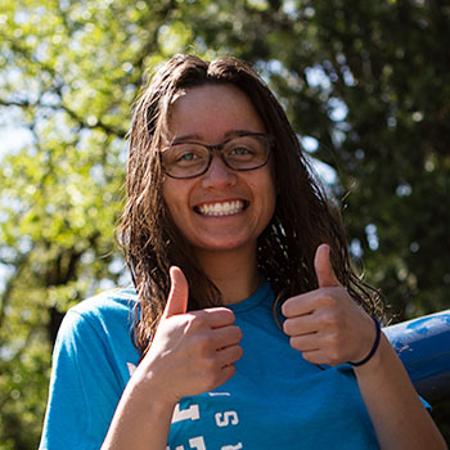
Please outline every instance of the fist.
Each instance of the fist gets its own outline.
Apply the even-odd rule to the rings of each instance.
[[[215,389],[233,376],[235,372],[234,363],[242,357],[242,349],[239,344],[242,336],[241,330],[234,323],[234,315],[232,311],[224,307],[211,308],[191,312],[187,312],[189,290],[187,281],[182,271],[176,267],[170,268],[171,288],[165,309],[151,347],[138,369],[145,370],[147,378],[152,380],[153,388],[157,388],[161,394],[163,391],[166,398],[174,402],[185,396],[197,395]]]
[[[282,312],[286,319],[283,325],[283,330],[290,338],[290,345],[295,349],[302,352],[304,359],[315,364],[337,365],[350,361],[360,361],[369,353],[375,339],[376,331],[373,321],[364,311],[350,296],[340,283],[335,274],[330,261],[328,245],[323,244],[318,247],[315,257],[314,265],[319,287],[315,290],[301,295],[289,298],[282,306]]]

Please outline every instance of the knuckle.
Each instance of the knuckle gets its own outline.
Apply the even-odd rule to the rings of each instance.
[[[196,316],[192,315],[190,315],[186,320],[186,330],[189,332],[194,332],[198,331],[199,327],[199,322]]]
[[[224,324],[228,325],[232,325],[235,321],[235,316],[233,311],[227,308],[223,307],[219,307],[208,310],[211,312],[207,315],[207,316],[209,320],[210,324],[214,324],[218,317]]]
[[[233,362],[241,359],[243,355],[243,350],[241,346],[236,346],[235,355],[234,354]]]
[[[284,333],[288,334],[288,335],[292,333],[292,321],[288,319],[285,321],[284,321],[283,325],[282,325]]]
[[[297,350],[301,350],[298,340],[296,337],[291,337],[290,339],[290,343],[291,347]]]
[[[215,373],[217,365],[216,360],[215,362],[214,358],[205,358],[203,362],[204,369],[209,375],[210,376]]]
[[[235,322],[235,315],[233,311],[227,308],[226,310],[225,308],[225,312],[228,314],[229,318],[229,323],[232,324]]]
[[[205,327],[206,317],[206,313],[203,311],[195,311],[195,313],[190,314],[188,320],[188,329],[193,331],[195,332],[200,330],[204,328]]]
[[[323,325],[327,327],[327,328],[331,328],[333,329],[337,327],[338,325],[338,318],[336,314],[332,311],[328,311],[327,313],[323,314],[322,321]]]
[[[286,317],[288,317],[292,315],[293,305],[293,301],[292,299],[288,299],[282,304],[281,309],[282,314]]]
[[[234,365],[229,365],[228,367],[227,365],[227,370],[229,374],[228,379],[232,377],[236,373],[236,369]]]
[[[239,342],[242,340],[243,334],[241,329],[237,326],[233,326],[232,331],[232,337],[234,341]]]
[[[192,350],[198,355],[201,357],[205,357],[209,355],[211,351],[211,340],[206,336],[202,336],[202,335],[196,337],[192,344],[193,348]]]
[[[321,298],[321,304],[326,307],[329,308],[333,308],[336,306],[337,302],[337,300],[333,297],[330,295],[326,295]]]

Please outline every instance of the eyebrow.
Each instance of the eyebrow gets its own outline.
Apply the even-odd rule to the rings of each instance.
[[[242,129],[232,129],[223,134],[225,139],[233,137],[235,137],[247,134],[259,133],[258,131]],[[198,134],[188,134],[186,135],[178,136],[174,139],[172,143],[174,144],[180,142],[194,140],[200,141],[203,139],[202,135]]]

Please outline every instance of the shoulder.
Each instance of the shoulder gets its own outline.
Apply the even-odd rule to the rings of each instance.
[[[131,287],[129,288],[119,288],[106,291],[82,301],[75,306],[69,309],[68,313],[75,314],[89,320],[90,319],[101,318],[105,316],[128,314],[134,310],[138,303],[136,291]]]
[[[118,288],[101,293],[82,301],[78,304],[68,310],[62,322],[58,336],[59,340],[65,338],[77,336],[85,336],[95,334],[112,338],[116,335],[129,335],[134,326],[138,304],[137,296],[134,288]]]
[[[53,354],[52,374],[50,384],[49,400],[42,439],[41,448],[100,448],[101,444],[121,395],[130,377],[130,368],[138,364],[141,355],[133,345],[132,334],[135,314],[134,309],[138,304],[136,295],[133,289],[114,289],[84,300],[69,310],[65,316],[59,330]]]

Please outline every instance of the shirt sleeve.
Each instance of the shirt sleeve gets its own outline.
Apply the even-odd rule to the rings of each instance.
[[[100,448],[105,437],[123,389],[120,378],[109,354],[108,338],[97,323],[75,311],[68,311],[60,328],[54,350],[48,405],[41,439],[40,450],[54,450],[63,448],[67,450],[92,450]]]
[[[429,404],[427,400],[420,395],[419,394],[419,399],[420,399],[424,407],[431,413],[433,408],[432,408],[431,404]]]

